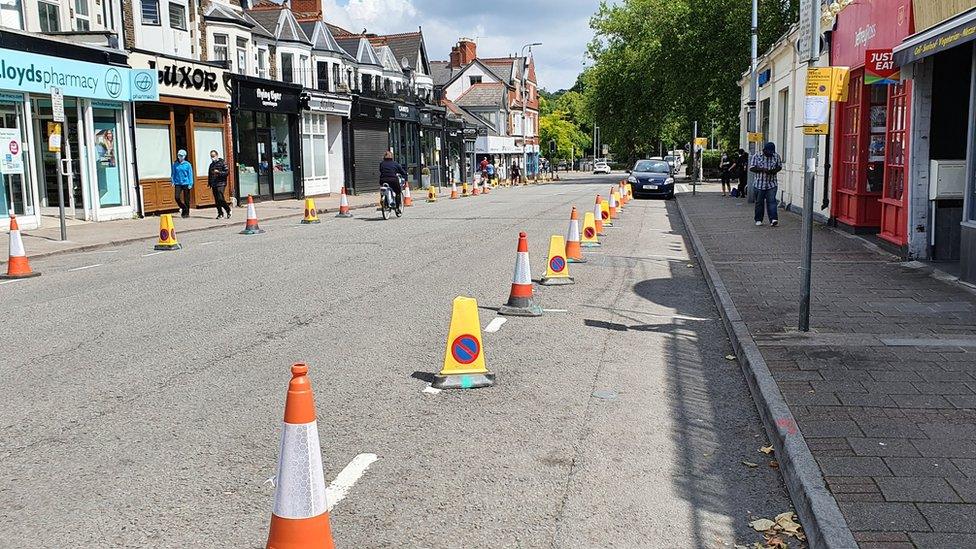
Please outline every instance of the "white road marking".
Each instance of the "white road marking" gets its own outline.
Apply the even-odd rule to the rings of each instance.
[[[93,254],[99,254],[106,253],[104,254],[111,253],[118,253],[118,250],[94,250],[86,253]]]
[[[78,267],[70,269],[69,268],[67,272],[72,272],[95,268],[102,266],[102,264],[94,264],[92,265]]]
[[[219,241],[206,241],[208,242],[199,243],[198,246],[205,246],[217,243]]]
[[[348,493],[363,474],[378,458],[375,454],[364,453],[357,456],[339,473],[335,479],[326,489],[327,507],[327,511],[331,511],[345,498]]]
[[[686,193],[689,192],[689,189],[687,185],[683,184],[679,184],[678,186],[682,193]]]
[[[28,279],[24,278],[21,278],[19,279],[12,279],[1,281],[0,280],[0,285],[8,284],[16,282],[20,282]]]
[[[443,391],[442,390],[442,389],[432,387],[432,386],[429,382],[426,387],[422,390],[423,393],[430,394],[438,394]]]
[[[543,309],[543,312],[558,313],[566,313],[569,311],[565,309]]]
[[[165,253],[165,251],[156,251],[151,253],[145,254],[143,254],[142,257],[148,257],[157,255]]]
[[[497,332],[504,323],[507,322],[507,319],[502,317],[496,317],[484,328],[484,332],[489,333],[493,333]]]

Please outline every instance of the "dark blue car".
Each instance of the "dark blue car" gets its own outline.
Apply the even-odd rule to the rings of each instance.
[[[660,197],[670,199],[674,198],[674,180],[671,167],[665,160],[641,160],[636,163],[627,181],[631,184],[635,198]]]

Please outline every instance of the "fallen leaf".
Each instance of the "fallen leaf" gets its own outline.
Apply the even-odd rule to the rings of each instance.
[[[779,464],[778,461],[774,460],[770,460],[769,463],[768,462],[770,468],[774,468],[775,469],[779,468]]]
[[[788,545],[780,536],[774,536],[767,539],[766,546],[767,549],[788,549]]]
[[[726,360],[732,361],[736,360],[736,356],[731,354],[727,355],[725,357]]]
[[[772,445],[768,446],[760,447],[759,451],[767,455],[771,455],[774,451],[774,447]]]
[[[773,521],[765,518],[761,518],[753,521],[748,524],[755,530],[760,532],[764,532],[773,528],[777,524]]]
[[[747,466],[751,468],[755,468],[759,466],[757,465],[759,464],[751,462],[747,461],[742,461],[742,464]]]

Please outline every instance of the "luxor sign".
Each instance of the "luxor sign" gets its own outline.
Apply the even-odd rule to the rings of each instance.
[[[154,69],[158,72],[159,93],[165,95],[227,102],[231,101],[227,70],[210,65],[159,56],[152,56],[139,53],[132,53],[129,58],[129,65]]]

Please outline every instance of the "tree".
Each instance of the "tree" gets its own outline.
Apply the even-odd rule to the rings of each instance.
[[[556,144],[556,154],[551,157],[558,160],[568,160],[582,157],[585,150],[591,146],[590,137],[571,121],[565,119],[563,112],[557,112],[540,117],[540,143],[543,151],[548,157],[549,143],[554,140]],[[572,155],[575,147],[575,157]]]

